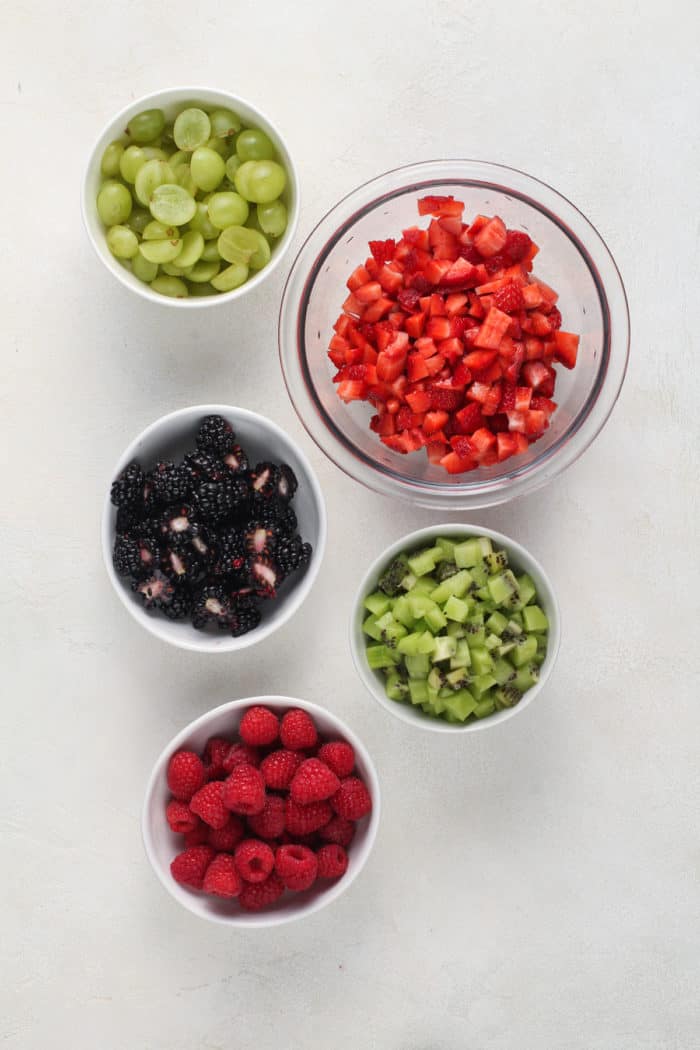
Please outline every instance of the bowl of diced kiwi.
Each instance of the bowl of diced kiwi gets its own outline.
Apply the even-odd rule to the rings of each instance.
[[[281,133],[262,112],[238,96],[210,88],[188,87],[159,91],[129,104],[106,125],[92,150],[83,183],[82,212],[87,234],[98,256],[124,286],[152,301],[190,309],[236,299],[258,286],[279,264],[294,236],[298,215],[298,184],[294,165]]]
[[[350,628],[350,642],[355,667],[368,690],[387,711],[418,728],[446,732],[470,732],[500,724],[526,708],[542,690],[553,669],[560,643],[560,615],[553,587],[543,567],[525,548],[507,536],[480,526],[445,524],[422,529],[405,536],[385,550],[368,569],[356,594]]]

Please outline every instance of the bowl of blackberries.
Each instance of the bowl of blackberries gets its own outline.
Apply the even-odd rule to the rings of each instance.
[[[326,540],[326,510],[320,486],[304,453],[275,423],[258,414],[232,406],[206,405],[185,408],[160,418],[140,434],[124,453],[114,470],[103,513],[102,538],[106,568],[118,596],[137,621],[157,637],[181,648],[206,652],[231,652],[257,643],[288,621],[305,599],[319,571]]]

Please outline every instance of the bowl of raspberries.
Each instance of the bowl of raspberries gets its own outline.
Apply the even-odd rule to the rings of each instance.
[[[154,635],[180,648],[206,652],[231,652],[259,642],[287,621],[304,601],[319,571],[326,539],[326,511],[320,486],[305,455],[275,423],[258,414],[231,406],[205,405],[185,408],[162,417],[140,434],[125,452],[114,470],[104,509],[101,534],[105,564],[115,590],[133,617]]]
[[[148,858],[165,889],[184,907],[202,918],[232,926],[274,926],[313,913],[346,891],[366,862],[376,835],[380,810],[379,780],[367,749],[349,728],[332,713],[308,702],[281,696],[264,696],[229,702],[207,713],[183,729],[163,750],[152,772],[143,808],[143,837]]]

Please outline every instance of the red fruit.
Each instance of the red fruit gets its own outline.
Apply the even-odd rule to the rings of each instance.
[[[265,783],[261,772],[254,767],[244,764],[237,765],[228,778],[224,781],[222,791],[222,800],[227,809],[240,814],[249,815],[258,813],[263,810],[265,802]]]
[[[551,379],[554,375],[554,370],[540,361],[527,361],[522,368],[522,375],[525,380],[533,390],[537,391],[544,387]]]
[[[318,878],[329,879],[339,878],[344,874],[348,866],[348,856],[345,850],[341,845],[335,844],[331,844],[321,847],[317,852],[316,857]]]
[[[460,474],[477,468],[478,464],[476,459],[468,457],[462,457],[457,453],[453,451],[446,454],[439,462],[449,474]]]
[[[245,836],[245,827],[243,821],[236,814],[229,814],[229,819],[226,825],[218,829],[210,828],[208,834],[207,839],[207,843],[218,852],[233,852],[236,846]]]
[[[454,415],[455,420],[459,427],[460,431],[465,434],[470,434],[484,425],[484,420],[480,405],[474,402],[471,402]]]
[[[239,734],[243,743],[253,747],[263,747],[271,745],[277,740],[279,733],[279,719],[270,709],[263,706],[255,706],[248,709],[243,716],[239,728]]]
[[[474,341],[475,346],[488,349],[498,349],[500,342],[510,326],[510,316],[495,307],[491,307],[488,312],[480,328]]]
[[[333,816],[333,811],[328,801],[322,801],[311,803],[307,805],[301,805],[291,798],[287,798],[285,805],[285,828],[293,836],[310,834],[317,831],[330,821]]]
[[[511,281],[501,288],[496,291],[494,295],[494,306],[505,313],[512,314],[519,312],[523,305],[523,298],[521,289],[519,285]]]
[[[219,853],[210,863],[204,876],[203,889],[205,893],[227,899],[235,898],[241,893],[242,885],[233,857],[226,853]]]
[[[213,829],[208,828],[204,823],[198,820],[197,825],[192,831],[187,832],[184,836],[184,844],[186,848],[191,848],[202,845],[209,845],[209,835]]]
[[[244,910],[254,912],[259,911],[274,903],[284,892],[284,884],[276,873],[272,872],[270,876],[263,882],[255,883],[244,883],[239,896],[239,904]]]
[[[503,252],[507,256],[511,263],[519,263],[528,253],[532,244],[531,238],[525,233],[520,231],[510,230],[507,232]]]
[[[283,797],[272,795],[266,798],[264,809],[259,814],[251,815],[248,819],[248,826],[255,835],[262,839],[276,839],[283,833],[285,826],[285,803]]]
[[[175,857],[171,863],[170,868],[172,876],[176,882],[197,889],[202,888],[206,871],[215,855],[214,850],[207,846],[202,845],[186,849]]]
[[[452,196],[444,196],[434,195],[425,197],[418,200],[418,211],[419,215],[449,216],[461,216],[464,209],[464,203],[455,200]]]
[[[464,399],[464,394],[462,389],[453,387],[451,383],[435,382],[430,384],[429,391],[431,408],[435,410],[442,410],[451,412],[459,408]]]
[[[320,829],[319,835],[322,840],[331,843],[335,843],[346,848],[350,845],[354,837],[356,829],[354,822],[346,818],[338,816],[334,816],[325,826]]]
[[[169,762],[167,772],[167,783],[172,794],[177,800],[187,802],[202,785],[205,779],[204,766],[199,756],[192,751],[180,750],[173,755]]]
[[[557,307],[553,306],[547,316],[552,331],[558,330],[561,326],[562,320],[562,316]]]
[[[315,881],[317,876],[318,864],[316,856],[312,850],[306,846],[296,844],[280,845],[275,852],[275,870],[282,880],[287,888],[294,891],[303,891],[309,888]]]
[[[218,781],[211,781],[203,786],[192,798],[190,802],[190,810],[202,819],[210,828],[222,828],[228,821],[229,813],[222,799],[222,783]]]
[[[494,256],[501,252],[506,242],[507,234],[506,228],[502,220],[496,216],[487,223],[474,237],[474,244],[483,257],[489,258]]]
[[[260,764],[260,769],[267,787],[276,790],[287,790],[294,775],[304,759],[298,752],[285,749],[279,749],[266,756]]]
[[[234,855],[235,865],[239,874],[246,882],[255,883],[263,882],[267,878],[274,868],[274,852],[268,844],[257,839],[245,839],[237,845]]]
[[[383,241],[369,241],[369,247],[372,255],[378,264],[381,265],[393,259],[396,246],[395,240],[391,239]]]
[[[331,800],[331,804],[335,813],[350,820],[357,821],[370,812],[372,807],[371,797],[366,786],[358,776],[351,776],[341,780],[340,787]]]
[[[225,772],[223,763],[226,755],[231,746],[231,742],[220,737],[212,737],[206,742],[203,755],[206,766],[206,776],[207,780],[213,780],[218,779],[224,776]]]
[[[166,808],[166,819],[168,824],[172,831],[178,834],[186,834],[195,830],[200,823],[198,817],[192,813],[189,807],[186,803],[173,799],[168,804]]]
[[[226,773],[230,773],[237,764],[245,763],[257,767],[260,765],[260,756],[258,751],[254,748],[242,743],[236,743],[230,746],[223,760],[223,768]]]
[[[575,366],[577,357],[579,342],[579,335],[558,330],[554,334],[554,338],[556,345],[555,358],[567,368],[571,369]]]
[[[355,754],[352,745],[344,741],[331,741],[322,745],[317,757],[340,778],[350,775],[353,771],[355,763]]]
[[[290,750],[304,750],[314,748],[317,743],[318,737],[315,725],[309,714],[301,709],[291,709],[283,716],[280,729],[280,737],[283,747]]]
[[[339,779],[332,770],[317,758],[310,758],[303,761],[293,778],[290,787],[290,795],[293,800],[303,805],[324,800],[329,798],[336,793],[340,785]]]

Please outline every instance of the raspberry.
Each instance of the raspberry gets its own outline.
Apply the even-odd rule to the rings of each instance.
[[[280,738],[285,749],[296,750],[308,749],[315,747],[318,738],[316,728],[310,716],[304,711],[300,709],[290,709],[283,717],[280,730]]]
[[[214,850],[207,846],[201,845],[186,849],[174,858],[170,866],[171,874],[176,882],[198,889],[202,888],[206,871],[215,855]]]
[[[229,774],[237,764],[245,763],[257,767],[260,765],[260,756],[258,750],[243,743],[236,743],[230,746],[224,758],[222,763],[224,771]]]
[[[209,845],[208,839],[211,831],[206,824],[198,820],[197,825],[192,831],[188,832],[184,835],[184,844],[187,849],[202,845]]]
[[[346,848],[351,844],[355,834],[355,824],[350,820],[344,817],[334,816],[329,823],[320,829],[319,835],[325,842],[337,844]]]
[[[286,887],[291,890],[300,891],[308,889],[315,881],[317,876],[318,864],[316,856],[312,850],[305,846],[292,844],[279,846],[275,854],[275,870],[282,879]]]
[[[263,810],[265,802],[265,785],[262,775],[258,769],[246,764],[240,764],[235,767],[223,785],[222,797],[224,805],[230,810],[240,814],[249,815],[258,813]]]
[[[316,758],[310,758],[303,761],[293,778],[290,787],[290,795],[293,800],[303,805],[328,799],[338,791],[340,784],[338,777],[323,762]]]
[[[264,882],[256,883],[247,883],[243,885],[239,898],[239,903],[244,910],[251,911],[259,911],[276,901],[284,892],[284,884],[276,873],[272,872]]]
[[[239,735],[245,744],[255,747],[261,747],[271,745],[277,740],[279,732],[279,720],[275,714],[267,708],[262,706],[255,706],[248,709],[243,716],[239,728]]]
[[[291,798],[287,798],[285,805],[285,828],[291,835],[306,835],[318,830],[328,823],[334,814],[328,801],[315,802],[308,805],[301,805]]]
[[[188,802],[194,794],[202,785],[205,779],[204,765],[198,755],[191,751],[182,750],[175,753],[170,759],[167,772],[167,780],[168,786],[173,796],[180,801]]]
[[[242,886],[241,880],[235,866],[234,858],[227,853],[219,853],[213,859],[206,871],[203,884],[204,892],[209,894],[228,899],[236,897],[240,894]]]
[[[237,871],[246,882],[258,883],[264,881],[274,869],[275,856],[272,849],[268,844],[256,839],[244,839],[235,849],[234,857]]]
[[[229,820],[222,828],[209,828],[206,843],[219,852],[233,852],[237,844],[244,838],[245,832],[245,827],[243,821],[237,816],[233,814],[229,814]]]
[[[516,263],[521,261],[529,251],[532,243],[530,237],[525,233],[520,231],[510,230],[507,234],[503,251],[511,263]]]
[[[217,780],[204,785],[192,798],[190,804],[191,811],[198,816],[209,826],[213,828],[222,828],[228,823],[229,813],[222,799],[222,784]]]
[[[319,750],[317,757],[323,762],[340,778],[348,776],[352,773],[355,765],[355,757],[354,750],[350,744],[344,741],[333,741],[325,743]]]
[[[343,875],[347,869],[348,865],[348,856],[344,848],[337,844],[330,844],[321,847],[316,854],[318,875],[319,878],[330,879],[337,878]]]
[[[207,779],[212,780],[221,778],[225,775],[224,760],[231,746],[231,742],[219,737],[211,737],[205,745],[204,756],[206,767]]]
[[[340,787],[331,800],[331,805],[337,814],[350,820],[357,821],[371,811],[372,806],[371,797],[364,783],[357,776],[351,776],[342,780]]]
[[[513,281],[498,289],[494,295],[494,306],[506,313],[512,314],[518,312],[522,307],[524,303],[522,292],[520,287]]]
[[[193,814],[187,804],[173,799],[168,804],[166,808],[166,819],[172,831],[179,834],[186,834],[196,829],[200,822],[197,816]]]
[[[271,795],[266,798],[264,809],[258,814],[249,817],[248,824],[251,831],[261,839],[276,839],[283,833],[285,825],[285,800],[278,796]]]
[[[281,790],[288,789],[293,777],[304,758],[293,750],[279,749],[266,756],[260,764],[260,770],[268,787],[272,789]]]

